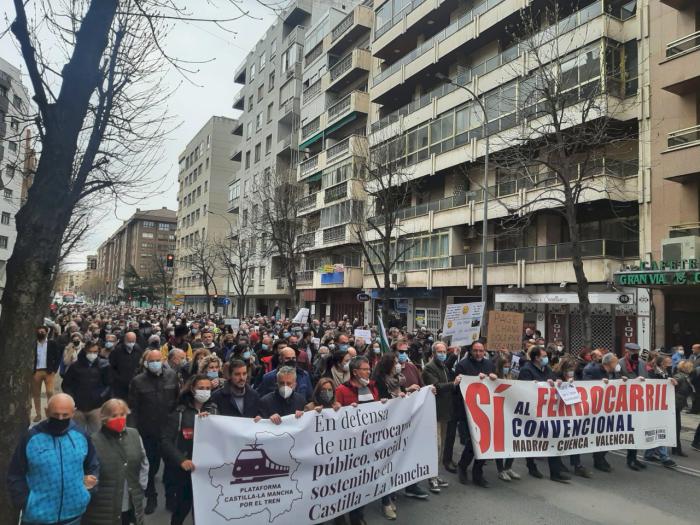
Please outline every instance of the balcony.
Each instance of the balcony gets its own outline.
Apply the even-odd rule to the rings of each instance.
[[[349,155],[360,156],[366,157],[368,153],[367,137],[360,135],[352,135],[344,139],[329,147],[325,150],[326,154],[326,162],[328,165],[331,161],[335,162]]]
[[[277,154],[279,155],[286,154],[288,150],[296,150],[298,147],[298,133],[292,132],[287,135],[283,136],[278,142],[278,149]]]
[[[228,204],[227,211],[229,213],[234,213],[239,209],[240,203],[240,199],[241,198],[238,197],[228,200]]]
[[[368,114],[369,110],[369,93],[361,91],[353,91],[328,108],[326,112],[326,126],[329,126],[344,117],[353,113],[357,113]]]
[[[291,44],[296,43],[303,45],[305,36],[305,26],[298,25],[291,31],[287,35],[284,39],[282,45],[282,49],[286,50]]]
[[[305,271],[301,271],[296,273],[296,280],[297,284],[309,284],[313,283],[314,277],[314,270],[307,270]]]
[[[235,99],[234,98],[233,109],[234,109],[242,111],[245,109],[244,104],[245,104],[245,100],[244,91],[240,90]]]
[[[234,146],[230,154],[230,160],[234,161],[235,162],[241,162],[242,158],[242,146],[240,145],[234,145]]]
[[[306,196],[299,200],[297,212],[299,216],[303,216],[318,210],[321,206],[321,192],[316,192],[312,194],[307,196]]]
[[[285,124],[292,124],[296,121],[298,123],[300,111],[300,98],[295,96],[288,99],[280,105],[278,116],[278,122]]]
[[[327,90],[334,91],[353,82],[370,71],[371,63],[371,56],[369,51],[365,49],[354,49],[354,50],[334,64],[324,76],[323,83],[327,88]]]
[[[243,137],[243,123],[240,121],[236,121],[235,127],[232,129],[231,133],[235,136]]]
[[[347,197],[348,195],[348,181],[345,181],[335,186],[333,186],[324,190],[324,204],[328,206],[328,204]]]
[[[691,6],[697,0],[660,0],[660,2],[680,11],[684,10]]]
[[[298,180],[300,181],[323,170],[326,165],[326,156],[325,151],[301,162],[298,167]]]
[[[369,7],[362,5],[358,5],[337,25],[332,29],[330,37],[330,45],[328,51],[334,54],[339,54],[353,44],[362,35],[369,32],[371,30],[374,18],[373,10]]]
[[[667,149],[662,152],[662,162],[660,166],[664,178],[677,182],[683,183],[700,176],[700,124],[692,127],[672,132],[668,134],[667,143]]]
[[[240,84],[245,84],[246,82],[246,71],[247,65],[244,61],[244,63],[240,65],[238,70],[235,72],[234,77],[234,82]]]
[[[324,246],[334,245],[341,244],[345,243],[350,237],[347,231],[347,225],[334,226],[336,227],[327,228],[322,231],[322,242]]]
[[[297,237],[297,244],[301,250],[308,250],[312,249],[317,246],[316,239],[316,230],[308,233],[302,234]]]
[[[678,95],[683,95],[700,91],[700,57],[700,30],[675,41],[668,43],[666,47],[666,58],[661,64],[660,69],[663,89]]]

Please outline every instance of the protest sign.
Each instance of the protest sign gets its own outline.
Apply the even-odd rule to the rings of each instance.
[[[371,334],[371,330],[361,329],[356,329],[355,328],[354,333],[355,338],[360,337],[364,339],[365,343],[369,344],[370,343],[372,338]]]
[[[280,426],[265,420],[255,423],[252,419],[212,416],[196,419],[193,459],[196,468],[192,474],[195,522],[210,525],[316,523],[327,521],[426,478],[437,476],[436,410],[434,396],[427,387],[407,397],[334,410],[310,411],[297,420],[294,416],[284,417]]]
[[[574,405],[582,402],[582,398],[580,393],[576,387],[573,382],[564,381],[556,386],[558,394],[562,401],[567,405]]]
[[[676,446],[675,419],[675,397],[671,382],[664,380],[636,380],[588,381],[575,384],[582,401],[569,406],[558,396],[556,387],[528,381],[493,380],[463,376],[460,386],[468,416],[468,422],[474,450],[478,459],[558,456],[621,449],[647,449],[662,446]]]
[[[225,319],[223,324],[231,326],[232,329],[234,333],[238,331],[240,326],[240,319],[236,319],[230,318],[232,319]]]
[[[303,324],[307,323],[309,316],[310,312],[309,308],[300,308],[300,309],[295,316],[292,321],[292,323]]]
[[[520,312],[496,311],[489,311],[488,316],[488,328],[487,345],[490,350],[498,351],[505,348],[512,352],[522,350],[522,341],[524,314]]]
[[[479,338],[483,314],[484,302],[475,302],[473,303],[464,303],[447,305],[442,334],[443,338],[451,336],[450,345],[470,345]]]

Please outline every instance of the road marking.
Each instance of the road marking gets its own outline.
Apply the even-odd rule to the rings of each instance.
[[[694,477],[700,478],[700,470],[690,467],[683,466],[679,464],[671,468],[663,467],[663,465],[652,462],[647,461],[640,458],[646,465],[651,466],[655,466],[657,467],[680,472]],[[610,453],[620,457],[626,457],[626,453],[617,451],[610,451]]]

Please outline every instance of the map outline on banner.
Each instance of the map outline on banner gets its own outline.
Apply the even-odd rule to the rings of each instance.
[[[471,376],[462,376],[460,387],[474,452],[477,459],[499,459],[561,456],[632,448],[641,450],[664,446],[676,446],[675,411],[675,396],[670,380],[642,380],[583,381],[575,384],[582,397],[582,403],[566,406],[557,392],[557,388],[545,382],[482,379]]]

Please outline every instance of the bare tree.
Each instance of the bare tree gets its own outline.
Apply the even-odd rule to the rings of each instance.
[[[304,233],[304,221],[299,216],[301,198],[304,196],[304,186],[296,181],[296,172],[284,173],[280,171],[269,172],[254,189],[252,204],[248,210],[250,226],[256,234],[269,241],[268,256],[280,258],[280,276],[286,280],[291,310],[297,310],[296,273],[305,248],[304,239],[299,237]],[[247,224],[241,223],[242,228],[246,228]]]
[[[591,305],[589,297],[589,283],[584,269],[580,225],[582,221],[580,204],[593,199],[618,198],[623,195],[624,177],[630,174],[629,164],[624,161],[610,161],[611,157],[623,158],[630,141],[636,140],[638,130],[619,119],[617,114],[624,104],[625,92],[636,86],[636,79],[628,79],[620,63],[601,66],[601,41],[580,49],[566,34],[573,23],[583,23],[582,16],[589,16],[585,9],[572,15],[563,16],[556,1],[538,9],[524,10],[519,24],[513,30],[512,37],[526,59],[527,73],[524,78],[504,85],[484,97],[490,126],[512,129],[492,141],[493,159],[499,179],[528,190],[528,198],[518,205],[495,198],[510,214],[501,223],[505,231],[524,228],[539,211],[546,210],[560,215],[566,223],[582,323],[582,338],[586,346],[591,344]],[[604,62],[613,60],[614,52],[611,48],[604,58]],[[479,178],[471,182],[480,187]]]
[[[376,287],[381,293],[383,313],[389,314],[389,299],[392,287],[392,273],[396,273],[397,267],[413,244],[401,226],[402,210],[411,204],[411,199],[418,186],[417,182],[411,177],[411,171],[405,164],[405,139],[403,134],[397,133],[398,137],[385,140],[362,155],[359,178],[363,181],[362,185],[367,198],[368,209],[367,217],[356,218],[353,222],[353,233],[372,276]]]
[[[220,276],[219,261],[219,254],[217,249],[218,241],[204,237],[205,238],[196,238],[192,246],[187,249],[182,261],[186,267],[190,268],[193,277],[199,280],[204,290],[207,300],[207,314],[211,311],[213,300],[219,293],[216,280]]]
[[[0,442],[0,471],[6,471],[13,448],[28,425],[29,407],[29,372],[32,368],[33,348],[25,339],[43,319],[50,300],[48,295],[61,254],[62,244],[76,206],[91,195],[108,194],[121,201],[139,198],[158,176],[153,170],[160,165],[161,143],[170,125],[165,113],[167,93],[161,82],[167,63],[185,72],[188,65],[166,54],[161,44],[170,27],[178,20],[194,20],[179,0],[94,0],[55,2],[47,0],[13,0],[15,18],[10,27],[22,55],[36,110],[31,120],[37,131],[39,159],[26,199],[16,216],[17,241],[6,269],[7,281],[2,300],[0,351],[4,364],[0,373],[0,421],[4,429]],[[246,15],[242,0],[225,0],[225,4],[237,10],[236,16],[214,22],[229,22]],[[0,516],[0,524],[17,522],[16,516],[10,510]],[[4,490],[0,495],[2,508],[12,509]]]
[[[155,291],[155,298],[161,301],[164,309],[167,309],[168,303],[168,298],[172,292],[174,276],[174,267],[167,267],[167,256],[153,252],[147,277]]]

